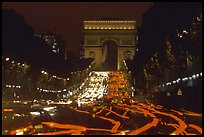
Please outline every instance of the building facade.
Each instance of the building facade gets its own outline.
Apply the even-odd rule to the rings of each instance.
[[[102,20],[100,21],[84,21],[84,54],[85,58],[94,58],[95,60],[95,65],[94,69],[97,70],[121,70],[123,64],[123,60],[126,59],[130,59],[132,60],[135,54],[136,44],[136,21],[113,20]]]
[[[43,40],[46,44],[47,45],[51,47],[52,48],[52,52],[57,53],[61,52],[58,50],[60,50],[58,46],[56,35],[52,33],[43,34],[39,33],[37,33],[33,35],[35,35],[35,36],[41,39],[43,39]]]

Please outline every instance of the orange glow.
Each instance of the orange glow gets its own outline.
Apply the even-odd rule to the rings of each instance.
[[[174,134],[179,135],[187,128],[187,126],[184,121],[180,119],[172,114],[170,114],[162,112],[155,110],[154,109],[155,113],[166,115],[171,117],[177,121],[178,121],[180,126],[179,127],[179,128],[175,130],[175,131],[170,134]]]
[[[129,117],[121,115],[109,109],[104,109],[106,110],[110,111],[109,112],[114,114],[120,117],[129,119]]]
[[[4,112],[13,112],[13,109],[3,109]]]
[[[178,113],[178,115],[183,115],[183,113],[182,112],[171,109],[171,111]]]
[[[189,127],[191,127],[195,129],[201,134],[202,134],[202,128],[198,126],[193,124],[189,124]]]
[[[64,134],[75,135],[83,135],[87,131],[101,131],[108,132],[112,135],[138,135],[148,131],[150,129],[157,126],[158,124],[164,126],[172,126],[174,129],[170,131],[170,135],[193,135],[202,134],[202,127],[192,124],[187,125],[179,116],[187,115],[192,116],[203,116],[197,113],[185,110],[179,111],[172,109],[168,112],[162,105],[156,105],[149,103],[142,103],[135,101],[130,98],[131,102],[129,105],[124,102],[123,103],[115,100],[114,105],[110,103],[110,107],[108,106],[98,106],[98,103],[92,103],[84,105],[79,108],[70,107],[70,109],[77,113],[81,113],[89,115],[93,118],[99,118],[112,124],[110,128],[106,129],[95,127],[89,127],[81,126],[80,123],[76,125],[69,124],[63,124],[52,122],[42,122],[42,124],[46,125],[52,128],[62,129],[61,131],[41,133],[38,133],[38,135],[60,135]],[[113,72],[109,74],[110,78],[109,81],[112,81],[112,83],[108,85],[109,93],[106,97],[108,99],[116,97],[116,96],[121,98],[125,100],[129,97],[126,87],[127,79],[124,78],[122,72]],[[149,123],[146,124],[131,130],[120,130],[121,122],[122,121],[129,119],[129,114],[133,114],[137,115],[138,113],[143,116],[144,119],[152,119]],[[30,127],[25,127],[25,128],[14,130],[10,133],[14,135],[18,132],[27,131]],[[186,131],[187,127],[193,128],[195,133],[189,133]],[[120,87],[124,87],[123,93],[119,94],[118,89]],[[118,116],[117,119],[113,118],[109,118],[110,115],[114,115]],[[166,118],[171,119],[169,123],[162,117],[168,117]],[[115,111],[115,109],[119,110],[121,111]],[[81,107],[84,110],[80,110]],[[91,109],[93,111],[87,111]]]
[[[184,114],[187,115],[199,117],[202,117],[202,114],[200,114],[193,112],[182,109],[183,112],[184,110]]]
[[[130,133],[129,135],[137,135],[147,130],[153,126],[156,126],[158,124],[158,120],[155,115],[154,115],[150,113],[146,112],[146,114],[150,115],[153,119],[153,121],[152,122],[147,124],[141,128],[138,129]]]
[[[31,125],[28,126],[24,128],[20,128],[15,130],[12,130],[10,134],[12,135],[16,135],[16,133],[27,131],[29,129],[33,128],[33,126]]]
[[[62,131],[51,132],[43,133],[39,133],[35,135],[55,135],[66,134],[70,134],[78,131],[76,130],[66,130]]]

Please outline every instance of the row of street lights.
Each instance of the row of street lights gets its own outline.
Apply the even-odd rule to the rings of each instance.
[[[180,78],[179,78],[176,80],[174,80],[170,82],[168,82],[164,84],[158,86],[158,88],[163,87],[174,84],[178,83],[182,80],[184,82],[189,80],[196,79],[200,77],[202,77],[202,72],[196,74],[194,74],[191,76]]]
[[[21,96],[17,96],[17,92],[19,95],[20,93],[22,97],[23,96],[25,91],[26,85],[28,84],[28,90],[30,91],[29,79],[27,79],[26,75],[27,71],[30,66],[27,64],[20,61],[15,61],[11,58],[10,57],[6,57],[2,56],[3,65],[2,70],[3,77],[2,80],[3,86],[4,84],[2,91],[3,89],[3,94],[6,96],[2,98],[10,98],[11,92],[13,95],[15,101],[16,97],[18,98]],[[25,83],[25,82],[29,81],[27,82],[29,83]]]
[[[67,78],[57,77],[59,76],[54,75],[50,75],[50,73],[44,70],[41,71],[41,73],[49,77],[55,78],[59,80],[69,81],[71,82],[68,88],[67,85],[68,87],[67,82],[65,84],[63,88],[61,89],[58,88],[57,91],[55,88],[55,90],[51,88],[51,89],[49,88],[45,88],[39,87],[36,89],[40,92],[49,93],[54,93],[61,94],[61,92],[64,94],[66,92],[71,95],[72,93],[71,89],[73,89],[74,92],[76,85],[76,82],[83,77],[79,74],[86,73],[87,73],[88,76],[89,69],[92,67],[93,61],[87,68],[81,71],[79,71],[71,72],[71,76]],[[72,83],[73,82],[75,83]]]
[[[72,80],[70,81],[76,82],[76,80],[74,80],[76,76],[75,73],[76,75],[77,73],[77,77],[78,76],[82,76],[80,75],[78,75],[79,74],[83,72],[84,73],[82,74],[87,73],[87,75],[90,70],[94,61],[87,67],[87,68],[82,71],[78,71],[70,73],[72,74],[71,77],[65,78],[59,77],[55,75],[50,75],[47,71],[43,70],[40,72],[43,74],[49,77],[50,77],[60,80],[64,80],[65,82],[64,89],[63,87],[60,91],[59,89],[57,90],[50,89],[48,85],[48,89],[38,87],[37,90],[45,92],[55,92],[59,93],[63,91],[66,92],[67,90],[67,81]],[[15,63],[16,65],[22,67],[20,66],[25,67],[29,65],[22,63],[21,63],[11,60],[11,58],[7,57],[3,57],[2,55],[2,60],[6,60],[5,61],[10,63],[13,64]],[[18,85],[6,84],[5,87],[9,89],[10,88],[19,88],[19,89],[21,88],[22,90],[22,86]],[[4,81],[4,82],[8,83],[5,81]],[[30,90],[30,85],[29,88]]]

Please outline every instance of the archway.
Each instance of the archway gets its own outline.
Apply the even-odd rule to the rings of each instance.
[[[114,41],[110,40],[105,41],[102,45],[102,51],[103,61],[102,61],[103,63],[102,64],[103,70],[108,71],[116,71],[117,69],[118,62],[117,55],[118,57],[117,45]]]

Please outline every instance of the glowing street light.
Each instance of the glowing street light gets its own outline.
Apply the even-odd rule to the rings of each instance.
[[[183,30],[183,33],[187,34],[189,33],[185,30]]]
[[[9,58],[6,58],[6,61],[9,61]]]
[[[195,79],[196,77],[196,75],[192,75],[192,78]]]
[[[43,73],[47,75],[49,73],[45,72]]]

